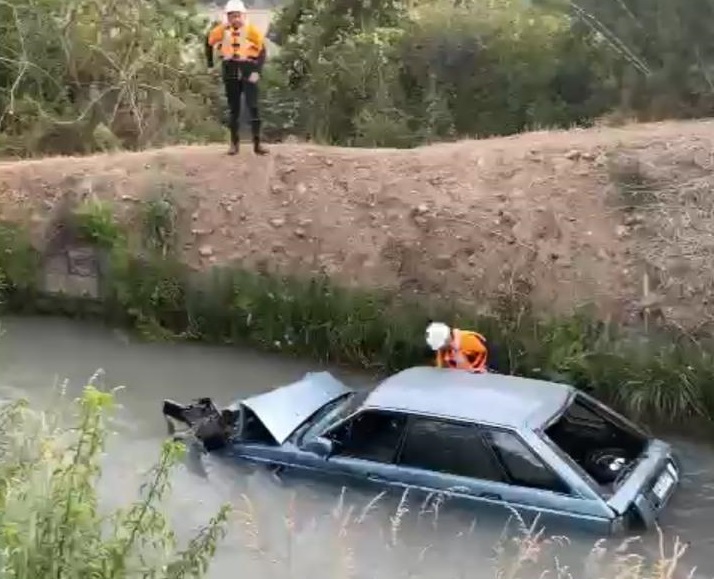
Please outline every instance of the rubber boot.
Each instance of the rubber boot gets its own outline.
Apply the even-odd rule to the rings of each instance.
[[[227,152],[228,155],[232,156],[238,154],[239,150],[239,140],[237,136],[231,140],[231,143]]]
[[[230,144],[229,148],[227,152],[228,155],[235,155],[239,152],[240,134],[240,129],[237,120],[233,126],[233,120],[230,118],[228,124],[229,128],[230,140]]]
[[[253,136],[253,150],[256,155],[268,155],[268,150],[262,146],[260,136],[260,121],[252,121],[251,125]]]

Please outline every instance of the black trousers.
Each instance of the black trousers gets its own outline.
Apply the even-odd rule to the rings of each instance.
[[[255,141],[259,140],[261,121],[259,113],[258,99],[259,95],[258,83],[253,83],[248,81],[250,74],[256,71],[256,67],[248,63],[224,62],[223,71],[223,79],[228,107],[228,124],[232,143],[237,143],[239,139],[239,132],[241,108],[241,102],[244,95],[247,108],[249,113],[253,139]]]

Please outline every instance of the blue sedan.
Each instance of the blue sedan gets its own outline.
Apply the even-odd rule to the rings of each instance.
[[[473,374],[458,370],[416,366],[393,375],[369,391],[351,389],[327,372],[309,373],[299,381],[235,403],[220,411],[207,397],[185,406],[165,399],[163,413],[171,423],[183,422],[208,451],[282,470],[295,470],[311,475],[375,483],[388,487],[412,488],[459,498],[485,506],[498,506],[519,511],[523,517],[534,515],[587,524],[587,528],[606,535],[654,526],[680,481],[680,470],[669,444],[648,436],[641,428],[586,394],[568,385],[496,374]]]

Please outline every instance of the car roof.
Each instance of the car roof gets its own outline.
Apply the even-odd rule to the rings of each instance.
[[[564,406],[574,389],[569,385],[492,373],[477,374],[445,368],[427,367],[414,367],[402,371],[382,381],[366,398],[362,407],[367,408],[437,416],[512,428],[538,428],[549,420]]]

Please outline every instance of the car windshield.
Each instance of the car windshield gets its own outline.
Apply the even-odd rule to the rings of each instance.
[[[314,416],[300,437],[303,440],[311,438],[324,431],[334,424],[351,414],[362,404],[369,391],[362,391],[352,392],[333,401],[322,407]]]

